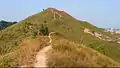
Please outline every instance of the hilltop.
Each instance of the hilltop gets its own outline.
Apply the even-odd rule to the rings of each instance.
[[[46,38],[47,35],[43,38],[39,40],[36,40],[38,44],[36,45],[21,46],[20,44],[22,44],[24,39],[26,39],[27,37],[28,40],[34,37],[35,39],[36,37],[36,35],[41,37],[40,30],[41,32],[41,26],[44,26],[50,32],[55,32],[59,34],[61,39],[64,40],[63,38],[64,38],[69,42],[74,41],[72,42],[76,43],[75,45],[71,44],[71,43],[69,44],[74,46],[73,47],[75,46],[77,49],[76,44],[80,44],[77,46],[83,45],[89,49],[91,46],[91,48],[96,50],[102,54],[103,54],[111,58],[116,61],[120,62],[120,48],[119,44],[115,41],[108,41],[112,39],[113,40],[119,37],[120,37],[120,35],[113,35],[108,32],[105,32],[104,29],[100,28],[97,27],[91,24],[86,21],[81,21],[74,18],[70,15],[64,12],[65,11],[60,11],[54,8],[48,8],[39,13],[35,14],[31,16],[30,16],[24,20],[20,21],[20,22],[13,25],[3,30],[1,30],[0,37],[0,56],[2,57],[5,59],[3,60],[0,59],[1,63],[0,66],[9,65],[7,66],[18,65],[23,65],[30,62],[26,61],[30,59],[27,59],[25,62],[22,62],[22,61],[27,58],[19,57],[18,59],[22,58],[20,61],[20,63],[17,63],[16,60],[12,60],[18,57],[14,56],[17,53],[20,52],[21,56],[28,56],[28,58],[31,58],[29,57],[35,53],[32,53],[35,52],[39,52],[37,51],[44,47],[49,45],[49,44],[45,42],[48,42],[48,38]],[[10,55],[8,55],[12,53],[12,52],[15,53],[15,54]],[[30,55],[28,55],[26,54],[30,52],[31,52]],[[7,55],[7,57],[3,57],[4,55]],[[26,41],[25,40],[25,44],[28,44],[30,43],[26,43]],[[63,42],[59,44],[64,44],[64,42]],[[116,64],[118,62],[115,62],[115,66]],[[33,52],[30,50],[34,49],[33,50]],[[21,52],[24,51],[25,51],[25,53]],[[102,61],[100,63],[105,61],[100,60]],[[27,50],[29,48],[30,51]],[[106,60],[106,64],[108,63]],[[89,62],[90,66],[93,66],[90,64]],[[106,56],[105,60],[107,58]],[[55,43],[54,41],[53,43]],[[103,64],[102,66],[104,66]],[[79,51],[79,48],[78,49]],[[86,52],[85,53],[86,55]],[[13,62],[10,62],[11,61]],[[8,63],[9,62],[11,63]]]

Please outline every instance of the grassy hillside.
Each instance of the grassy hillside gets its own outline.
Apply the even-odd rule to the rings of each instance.
[[[49,31],[53,31],[58,33],[62,35],[62,37],[64,37],[69,40],[73,41],[77,43],[83,44],[93,48],[108,56],[117,61],[120,61],[120,48],[119,44],[112,42],[110,43],[106,41],[101,40],[97,38],[96,37],[89,34],[87,34],[83,32],[84,28],[88,28],[95,31],[103,33],[106,35],[108,34],[106,33],[104,33],[103,29],[99,28],[96,27],[92,25],[87,22],[83,21],[79,21],[74,18],[63,11],[59,11],[55,9],[51,8],[49,8],[41,12],[31,16],[22,21],[11,26],[3,30],[1,30],[0,35],[0,56],[3,56],[17,50],[22,40],[28,37],[31,37],[34,32],[38,32],[39,31],[42,24],[45,26],[47,26],[49,29]],[[98,49],[99,47],[99,46],[105,48],[101,50]]]
[[[120,61],[120,55],[119,48],[120,48],[119,44],[117,44],[113,42],[112,41],[109,45],[109,42],[101,40],[91,35],[87,34],[83,32],[84,28],[88,28],[94,31],[101,32],[101,33],[110,37],[113,37],[114,39],[115,36],[108,33],[105,33],[103,29],[99,28],[96,27],[92,25],[85,21],[79,21],[75,19],[71,16],[67,14],[62,11],[59,11],[55,9],[51,8],[50,8],[46,10],[45,10],[42,12],[34,15],[26,19],[26,20],[24,21],[31,22],[38,25],[43,24],[44,24],[44,21],[48,21],[46,23],[49,28],[50,31],[54,31],[59,33],[66,37],[67,39],[77,42],[77,43],[81,43],[89,46],[90,45],[94,45],[95,50],[97,47],[97,46],[101,45],[105,45],[104,46],[106,50],[105,51],[105,55],[106,55],[118,61]],[[57,19],[53,20],[54,14],[53,16],[53,11],[58,13],[63,17],[61,17],[58,15],[56,13],[56,18]],[[59,18],[60,17],[60,20]]]
[[[13,46],[16,48],[14,50],[3,54],[4,55],[0,55],[0,67],[13,67],[26,66],[26,65],[30,67],[32,66],[33,62],[35,62],[35,57],[38,51],[43,48],[43,47],[48,46],[48,41],[49,41],[47,37],[41,37],[37,36],[39,37],[32,39],[34,38],[29,38],[29,37],[24,39],[20,42],[19,46]]]
[[[59,35],[56,35],[52,36],[53,41],[52,42],[53,47],[51,48],[53,48],[51,52],[50,50],[48,54],[49,55],[48,62],[48,66],[53,67],[116,67],[120,66],[120,64],[117,62],[106,56],[105,56],[102,54],[96,51],[91,48],[87,47],[87,46],[75,43],[64,38]]]

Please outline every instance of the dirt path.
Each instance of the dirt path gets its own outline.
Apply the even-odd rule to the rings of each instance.
[[[41,50],[40,50],[36,56],[36,63],[34,63],[34,67],[47,67],[46,62],[47,58],[47,54],[46,53],[53,47],[50,46],[48,46],[46,47]]]
[[[45,47],[38,52],[36,56],[36,62],[34,63],[34,67],[47,67],[47,63],[46,65],[47,61],[46,63],[47,59],[47,53],[51,48],[52,50],[52,40],[51,35],[55,33],[56,32],[51,32],[51,34],[50,32],[48,37],[50,40],[49,41],[50,45],[46,47]]]

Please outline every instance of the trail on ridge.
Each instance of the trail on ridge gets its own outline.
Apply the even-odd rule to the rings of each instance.
[[[52,32],[48,34],[50,35],[47,37],[51,40],[49,42],[50,44],[50,45],[45,47],[38,52],[36,56],[36,60],[35,58],[36,62],[34,63],[34,67],[47,67],[47,63],[46,65],[47,61],[47,53],[51,48],[52,50],[52,40],[51,35],[56,32]]]
[[[48,46],[44,48],[37,53],[36,58],[36,64],[35,62],[34,67],[47,67],[46,62],[47,58],[47,54],[46,53],[53,47],[50,46]]]

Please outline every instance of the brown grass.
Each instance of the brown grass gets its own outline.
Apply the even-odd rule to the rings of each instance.
[[[120,66],[119,63],[106,56],[105,56],[102,54],[90,48],[83,45],[80,45],[67,40],[59,37],[54,37],[53,40],[54,38],[53,43],[53,50],[48,53],[49,56],[48,61],[48,66],[53,67],[115,67]]]
[[[41,49],[49,44],[45,43],[48,41],[47,38],[48,37],[43,37],[45,38],[37,39],[39,38],[31,39],[27,39],[23,40],[22,44],[21,44],[19,53],[18,54],[18,61],[20,62],[18,62],[20,66],[32,66],[33,62],[34,62],[36,53]]]

